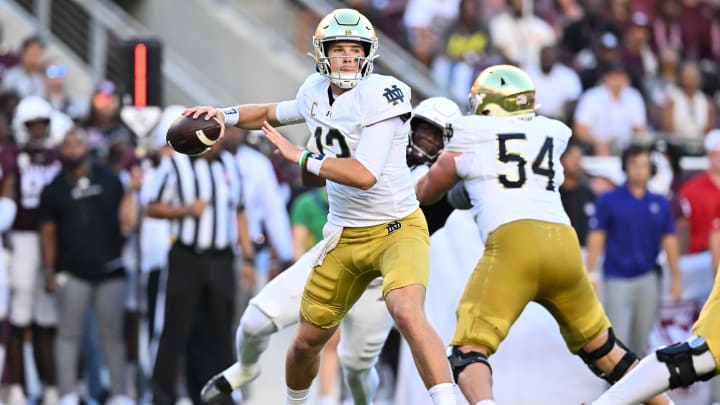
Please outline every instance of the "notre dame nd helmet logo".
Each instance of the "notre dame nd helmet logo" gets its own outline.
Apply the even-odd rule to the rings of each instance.
[[[400,102],[404,102],[404,95],[401,89],[398,88],[397,85],[393,85],[389,88],[385,88],[384,91],[383,96],[387,99],[388,103],[393,103],[391,104],[396,105]]]

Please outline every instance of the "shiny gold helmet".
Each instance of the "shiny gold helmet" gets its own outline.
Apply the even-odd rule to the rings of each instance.
[[[374,27],[367,18],[354,9],[336,9],[321,20],[316,29],[313,39],[314,56],[316,60],[317,71],[324,76],[329,78],[332,83],[343,89],[349,89],[355,87],[359,81],[371,74],[373,69],[373,61],[376,57],[378,42]],[[326,54],[326,45],[334,41],[349,41],[360,42],[365,50],[365,58],[357,58],[358,66],[356,73],[336,73],[332,72],[329,59]]]
[[[511,65],[496,65],[484,69],[475,80],[471,88],[469,99],[469,112],[477,115],[508,116],[529,114],[535,112],[535,87],[531,79],[523,70]]]

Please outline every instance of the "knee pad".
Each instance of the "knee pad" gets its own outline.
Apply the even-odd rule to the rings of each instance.
[[[592,372],[597,376],[606,380],[611,384],[615,384],[638,359],[637,355],[632,352],[620,341],[616,339],[612,328],[608,329],[608,337],[605,343],[598,348],[590,352],[586,351],[582,349],[577,353]],[[607,374],[597,367],[596,361],[610,353],[616,343],[626,351],[625,355],[620,359],[611,372]]]
[[[277,331],[277,328],[270,317],[269,317],[263,312],[252,304],[247,306],[247,307],[241,318],[239,327],[238,328],[238,333],[242,333],[247,337],[263,337],[268,336]]]
[[[481,353],[473,351],[467,352],[465,353],[461,352],[457,346],[451,346],[448,350],[448,358],[452,371],[455,383],[456,381],[457,383],[459,374],[468,366],[474,363],[481,363],[488,367],[492,375],[492,368],[488,360],[487,356]]]
[[[669,373],[669,385],[670,389],[681,387],[687,387],[695,382],[708,380],[714,376],[714,371],[716,366],[705,339],[701,337],[693,337],[687,341],[663,347],[656,351],[656,356],[658,361],[663,363],[667,366]]]

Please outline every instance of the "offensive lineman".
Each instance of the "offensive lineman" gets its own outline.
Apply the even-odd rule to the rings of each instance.
[[[298,322],[298,311],[303,284],[312,270],[312,260],[317,253],[319,243],[301,257],[297,262],[268,283],[250,302],[241,319],[236,335],[238,362],[211,379],[202,390],[202,399],[208,403],[217,403],[222,396],[254,380],[261,373],[257,361],[268,345],[270,335]],[[374,366],[393,323],[382,302],[382,279],[375,279],[341,323],[341,338],[338,350],[345,377],[355,405],[369,404],[375,395],[380,380]],[[456,104],[447,98],[434,97],[425,100],[418,104],[405,126],[408,136],[408,144],[406,150],[406,161],[414,176],[420,177],[441,153],[447,132],[447,122],[462,114]],[[431,207],[422,207],[429,223],[430,235],[442,226],[453,209],[445,198]],[[312,147],[313,138],[307,147]]]
[[[185,114],[196,118],[206,112],[206,120],[218,115],[226,125],[234,125],[247,129],[262,129],[284,158],[327,180],[329,212],[324,238],[302,297],[300,322],[286,357],[286,404],[306,404],[310,386],[317,372],[320,352],[343,318],[372,280],[382,275],[385,302],[398,329],[409,343],[419,372],[435,405],[455,404],[454,387],[442,351],[442,341],[424,316],[423,305],[429,270],[429,237],[426,222],[413,192],[411,175],[405,163],[406,138],[400,129],[410,112],[410,90],[407,85],[390,76],[371,74],[377,47],[377,38],[372,25],[361,13],[351,9],[336,9],[321,20],[313,38],[317,73],[310,75],[300,88],[295,99],[278,103],[241,105],[218,110],[212,107],[197,107],[186,110]],[[305,121],[315,139],[321,155],[299,150],[272,127]]]
[[[416,185],[417,196],[422,204],[436,201],[459,180],[463,181],[470,197],[473,214],[485,245],[484,253],[469,279],[457,310],[457,327],[449,349],[449,361],[456,381],[470,403],[476,405],[492,405],[491,369],[488,357],[492,355],[528,302],[535,301],[544,306],[558,321],[561,333],[570,351],[579,355],[594,373],[613,384],[635,364],[637,357],[615,339],[610,325],[587,277],[576,235],[562,206],[557,188],[564,181],[560,158],[571,135],[570,129],[559,121],[535,115],[535,88],[527,74],[514,66],[499,65],[487,68],[475,79],[470,95],[471,115],[457,118],[451,122],[453,133],[443,154]],[[662,395],[648,404],[667,404],[669,399]]]

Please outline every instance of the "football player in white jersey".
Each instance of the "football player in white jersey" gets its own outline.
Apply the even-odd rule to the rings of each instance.
[[[448,355],[455,379],[471,405],[492,405],[491,369],[488,357],[492,355],[526,305],[532,300],[544,306],[558,321],[561,333],[570,351],[579,355],[594,373],[614,384],[637,362],[637,357],[614,338],[610,323],[594,293],[584,267],[577,237],[562,206],[558,190],[563,181],[563,169],[559,159],[571,136],[571,130],[559,121],[535,115],[535,88],[528,74],[513,66],[500,65],[486,68],[474,82],[470,95],[471,114],[450,121],[453,131],[443,153],[427,173],[416,185],[417,196],[422,204],[434,202],[460,180],[465,184],[472,205],[471,209],[485,245],[484,253],[469,279],[456,312],[458,322]],[[647,403],[666,404],[670,400],[663,395]]]
[[[321,241],[307,252],[294,264],[268,283],[251,301],[242,316],[236,333],[237,363],[215,376],[203,387],[202,398],[206,403],[219,403],[224,395],[254,380],[260,374],[259,358],[267,347],[271,334],[297,323],[303,286],[312,269]],[[341,339],[338,348],[340,361],[355,405],[369,404],[375,395],[380,380],[374,367],[393,322],[382,300],[382,280],[378,278],[373,281],[341,323]],[[431,163],[437,159],[443,147],[449,120],[462,114],[454,101],[441,97],[432,97],[418,104],[405,126],[408,136],[406,152],[406,161],[414,176],[424,174]],[[428,213],[428,207],[422,207],[430,224],[443,224],[453,208],[446,202]],[[431,234],[441,226],[430,226]]]
[[[412,349],[418,370],[435,404],[455,404],[454,388],[439,337],[427,320],[423,310],[425,291],[429,274],[429,237],[426,222],[414,193],[412,177],[405,161],[406,136],[400,128],[411,111],[409,86],[393,77],[371,74],[378,44],[372,24],[361,13],[351,9],[336,9],[321,20],[313,38],[317,72],[309,76],[299,90],[295,99],[279,103],[239,105],[219,110],[211,107],[195,107],[185,111],[195,118],[207,112],[206,119],[217,115],[227,125],[235,125],[247,129],[262,129],[284,158],[327,180],[329,212],[322,245],[313,261],[314,265],[301,299],[301,319],[286,358],[287,404],[305,404],[318,367],[319,353],[342,319],[373,279],[383,275],[383,293],[387,307],[397,327]],[[312,154],[293,145],[272,126],[306,121],[320,154]]]

